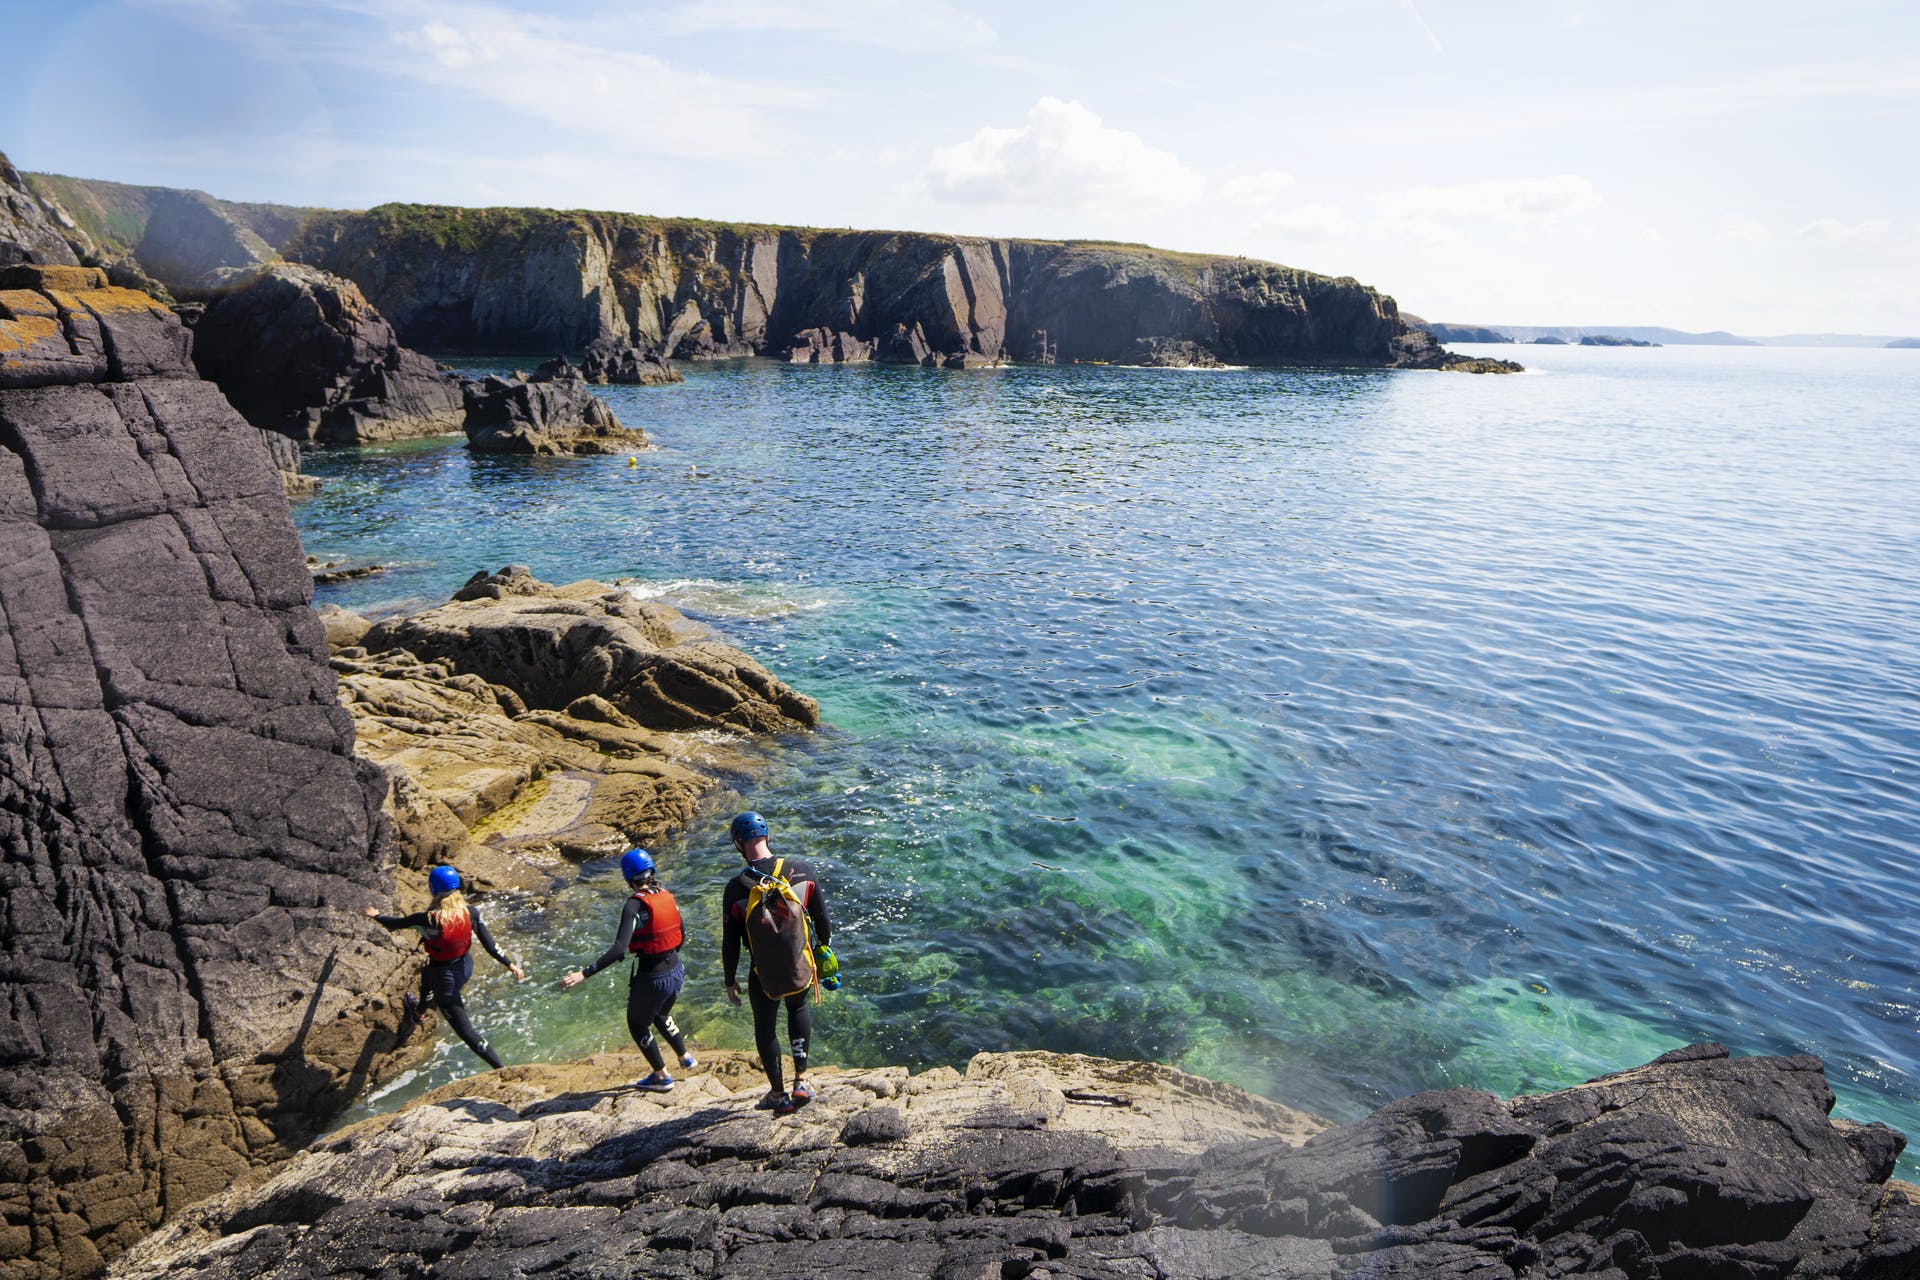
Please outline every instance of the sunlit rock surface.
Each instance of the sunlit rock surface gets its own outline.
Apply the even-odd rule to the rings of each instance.
[[[278,476],[260,436],[188,362],[189,335],[171,311],[89,267],[0,266],[0,900],[0,1277],[85,1276],[171,1212],[296,1147],[385,1067],[393,1039],[384,995],[404,981],[402,952],[358,915],[391,881],[378,813],[385,782],[353,753],[352,721],[337,700],[321,626],[307,607],[311,583]]]
[[[646,1070],[637,1054],[509,1070],[443,1087],[403,1111],[330,1136],[266,1183],[203,1204],[144,1244],[115,1271],[126,1280],[190,1273],[204,1277],[545,1276],[966,1278],[1075,1277],[1081,1280],[1331,1280],[1335,1277],[1664,1280],[1707,1277],[1912,1277],[1920,1266],[1920,1209],[1886,1179],[1901,1140],[1889,1130],[1829,1121],[1830,1092],[1814,1059],[1728,1059],[1717,1046],[1698,1046],[1587,1086],[1509,1102],[1466,1090],[1418,1094],[1338,1129],[1225,1086],[1160,1067],[1047,1054],[980,1054],[965,1071],[816,1070],[817,1099],[790,1118],[755,1109],[764,1083],[751,1061],[730,1053],[687,1075],[670,1095],[639,1094],[628,1086]]]

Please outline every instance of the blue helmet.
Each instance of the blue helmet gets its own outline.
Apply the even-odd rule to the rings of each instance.
[[[633,848],[626,852],[621,859],[621,868],[623,876],[626,880],[631,881],[654,871],[656,862],[648,852],[640,848]]]
[[[461,888],[460,874],[454,867],[446,865],[432,867],[428,881],[431,892],[436,895],[455,891]]]
[[[767,836],[770,830],[765,819],[756,812],[747,811],[736,815],[732,820],[730,826],[730,837],[737,841],[750,841]]]

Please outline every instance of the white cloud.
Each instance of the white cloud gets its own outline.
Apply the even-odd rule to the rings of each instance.
[[[1197,199],[1205,182],[1171,153],[1151,146],[1134,133],[1105,126],[1097,115],[1078,102],[1045,97],[1029,111],[1025,124],[1011,128],[981,128],[967,141],[934,151],[924,175],[933,198],[965,204],[1016,204],[1075,207],[1125,203],[1155,205],[1181,204]]]
[[[1419,187],[1378,197],[1375,202],[1389,218],[1398,219],[1519,222],[1554,217],[1582,211],[1599,201],[1594,186],[1587,178],[1572,174],[1562,174],[1549,177],[1484,181],[1457,185]]]
[[[1290,239],[1321,241],[1345,238],[1355,230],[1355,224],[1349,220],[1337,204],[1315,203],[1272,213],[1258,220],[1253,227],[1254,233]]]
[[[1644,242],[1658,244],[1668,242],[1668,236],[1660,227],[1648,226],[1642,229],[1640,236]]]
[[[1892,224],[1885,219],[1869,218],[1851,224],[1829,217],[1814,220],[1799,228],[1795,235],[1802,239],[1833,242],[1839,241],[1878,240],[1892,230]]]
[[[1290,173],[1271,168],[1252,173],[1238,174],[1219,180],[1216,189],[1216,196],[1223,201],[1244,205],[1269,204],[1283,191],[1293,185],[1294,177]]]
[[[477,61],[489,62],[499,60],[498,48],[477,41],[467,33],[441,22],[429,22],[413,32],[399,33],[399,42],[422,50],[442,65],[451,69],[462,69]]]
[[[668,29],[678,32],[724,31],[745,33],[792,32],[822,35],[842,42],[935,52],[961,47],[980,48],[994,44],[998,35],[989,23],[944,0],[835,0],[827,4],[790,3],[786,0],[698,0],[661,15]]]
[[[1747,215],[1736,213],[1728,213],[1720,216],[1716,224],[1715,239],[1724,242],[1757,246],[1768,242],[1772,237],[1772,233],[1766,225]]]
[[[584,29],[573,24],[524,17],[503,7],[436,0],[398,0],[370,16],[391,23],[392,53],[386,58],[391,73],[448,91],[470,95],[563,131],[569,139],[599,138],[627,150],[693,155],[711,154],[711,138],[724,137],[736,148],[750,147],[767,135],[762,111],[818,104],[816,93],[681,70],[649,52],[634,28]]]

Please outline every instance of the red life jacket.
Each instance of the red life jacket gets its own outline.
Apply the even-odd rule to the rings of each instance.
[[[423,947],[433,962],[446,962],[456,960],[466,955],[470,949],[473,932],[470,914],[464,914],[456,919],[448,921],[440,927],[437,933],[423,936]]]
[[[629,954],[644,955],[661,955],[680,947],[684,939],[684,929],[677,905],[671,893],[662,888],[651,892],[633,894],[634,899],[642,901],[649,910],[649,920],[644,930],[637,924],[629,945]]]

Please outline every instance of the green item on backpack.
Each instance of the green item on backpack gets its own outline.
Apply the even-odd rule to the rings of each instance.
[[[745,936],[761,992],[778,1000],[814,988],[817,977],[805,904],[800,895],[783,874],[784,859],[778,859],[771,872],[762,874],[749,890],[744,913]]]
[[[829,991],[838,990],[841,984],[840,967],[837,957],[830,946],[823,943],[814,948],[817,970],[821,987]]]

